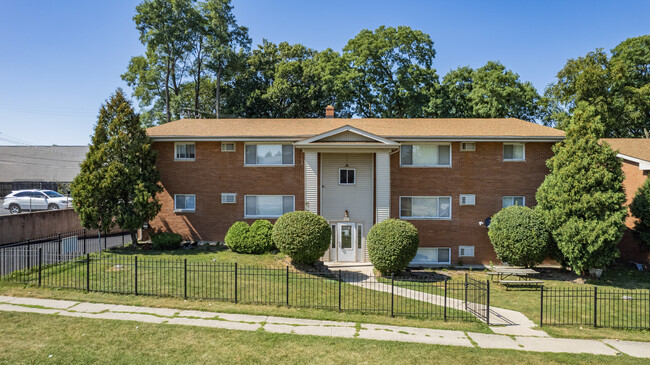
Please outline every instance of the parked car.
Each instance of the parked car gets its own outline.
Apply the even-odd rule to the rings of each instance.
[[[3,207],[9,210],[11,214],[16,214],[25,211],[48,210],[54,210],[68,208],[72,206],[72,199],[57,192],[52,190],[37,190],[21,190],[13,191],[4,198]]]

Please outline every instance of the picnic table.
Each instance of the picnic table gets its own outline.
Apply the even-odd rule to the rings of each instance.
[[[499,282],[508,288],[510,286],[538,286],[543,284],[543,281],[539,280],[532,280],[531,276],[539,274],[539,272],[529,268],[506,266],[496,266],[491,268],[491,270],[487,275],[496,276],[499,278]]]

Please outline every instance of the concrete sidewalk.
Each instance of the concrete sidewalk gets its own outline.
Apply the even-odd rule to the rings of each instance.
[[[152,323],[195,326],[250,331],[264,330],[268,332],[348,338],[354,338],[417,343],[541,352],[581,353],[613,356],[624,354],[635,357],[650,358],[650,343],[612,340],[585,340],[542,337],[514,336],[419,328],[373,324],[362,324],[358,328],[356,323],[253,315],[218,313],[201,311],[105,304],[58,300],[0,296],[0,311],[38,313],[74,317],[131,321]]]

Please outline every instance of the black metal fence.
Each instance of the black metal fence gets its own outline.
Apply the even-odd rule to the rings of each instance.
[[[93,253],[119,246],[123,246],[131,242],[130,232],[122,232],[105,235],[98,233],[93,234],[85,229],[76,231],[61,233],[0,246],[0,276],[10,274],[14,272],[34,267],[41,258],[43,266],[61,262],[66,262],[89,253]],[[42,249],[42,257],[38,254]]]
[[[469,278],[464,281],[453,281],[423,276],[376,277],[354,272],[332,271],[305,272],[286,267],[259,267],[209,261],[197,261],[185,259],[164,259],[142,256],[90,254],[71,256],[66,260],[61,260],[57,252],[47,251],[42,247],[34,247],[21,255],[6,256],[23,262],[30,256],[30,265],[23,265],[21,270],[14,270],[1,278],[6,281],[56,288],[67,288],[98,292],[161,296],[174,296],[186,298],[230,301],[238,303],[253,303],[329,309],[446,320],[451,319],[489,321],[489,283]]]
[[[596,327],[604,327],[638,329],[650,329],[650,290],[605,289],[596,287],[588,288],[543,288],[540,292],[540,325],[590,325]]]

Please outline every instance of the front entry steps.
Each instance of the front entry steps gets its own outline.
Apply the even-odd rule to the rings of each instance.
[[[324,262],[324,265],[330,270],[336,271],[337,270],[356,272],[360,272],[365,274],[372,275],[373,273],[373,267],[372,263],[368,262],[338,262],[332,261],[330,262]]]

